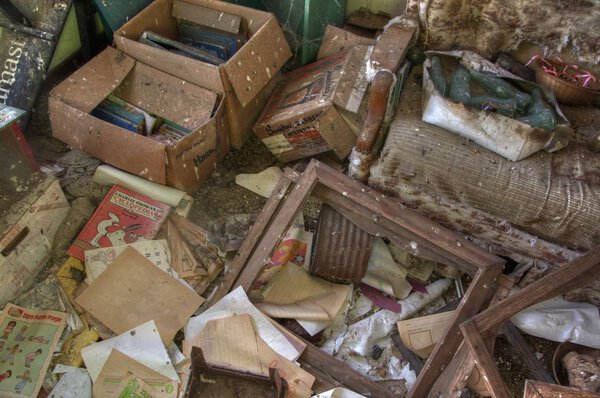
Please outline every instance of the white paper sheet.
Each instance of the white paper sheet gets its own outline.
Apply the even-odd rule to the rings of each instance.
[[[116,349],[124,354],[158,372],[172,380],[179,380],[177,374],[165,347],[162,342],[161,338],[154,321],[149,321],[118,336],[86,347],[82,349],[82,356],[87,369],[94,382],[109,356],[112,349]]]
[[[345,388],[339,387],[334,389],[312,396],[312,398],[367,398],[362,395],[354,392]]]
[[[278,331],[260,311],[251,303],[242,287],[238,287],[220,300],[214,305],[198,316],[190,318],[184,330],[186,339],[190,339],[199,334],[209,320],[227,317],[237,314],[249,313],[252,317],[258,334],[271,348],[282,356],[292,361],[296,360],[300,354],[286,338],[282,333]]]

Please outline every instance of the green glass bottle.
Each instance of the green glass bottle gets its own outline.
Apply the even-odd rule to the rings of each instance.
[[[454,71],[451,76],[450,81],[449,98],[457,102],[468,103],[471,97],[470,92],[470,88],[469,83],[470,81],[469,74],[465,68],[459,65]]]
[[[519,90],[505,80],[491,75],[472,70],[468,71],[472,79],[478,83],[492,96],[504,99],[513,98],[517,101],[517,106],[521,109],[526,110],[532,100],[530,95]]]
[[[429,72],[434,85],[439,92],[445,97],[448,95],[448,84],[444,73],[442,68],[440,59],[437,55],[431,58],[431,68],[429,68]]]

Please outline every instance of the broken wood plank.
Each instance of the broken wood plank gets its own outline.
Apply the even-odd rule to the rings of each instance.
[[[275,216],[271,225],[263,234],[258,245],[259,250],[253,252],[246,262],[244,268],[235,282],[234,287],[242,286],[247,291],[249,291],[254,281],[271,257],[274,250],[279,244],[284,234],[289,228],[298,214],[301,207],[308,197],[317,182],[316,170],[313,162],[311,162],[298,181],[298,183],[288,196],[285,204]]]
[[[284,175],[279,181],[245,238],[243,243],[229,267],[227,272],[219,283],[210,300],[209,305],[213,305],[228,293],[232,288],[240,273],[246,264],[246,261],[255,250],[258,242],[262,236],[264,232],[272,222],[274,215],[288,194],[292,181]]]
[[[503,262],[482,269],[478,271],[466,292],[457,310],[444,335],[434,349],[427,361],[423,370],[419,375],[415,384],[409,393],[409,397],[419,398],[420,397],[426,397],[431,388],[446,366],[451,360],[459,348],[463,338],[459,329],[459,325],[479,312],[484,305],[488,303],[491,298],[490,296],[493,291],[494,284],[503,267]]]
[[[501,324],[517,313],[533,305],[545,300],[550,299],[568,292],[574,289],[588,284],[595,280],[600,278],[600,247],[596,247],[580,257],[563,266],[559,269],[549,274],[509,297],[500,305],[494,306],[476,316],[475,320],[478,328],[482,333],[496,325]]]
[[[441,395],[448,394],[448,396],[458,396],[465,387],[475,368],[475,358],[470,351],[467,345],[464,343],[460,345],[457,351],[443,371],[436,379],[428,394],[429,398],[437,397]],[[497,287],[493,297],[490,301],[490,305],[494,305],[507,297],[515,283],[514,278],[506,275],[500,274],[495,283]],[[493,352],[493,340],[489,342],[489,347]]]
[[[486,341],[493,340],[493,337],[488,334],[485,339],[481,334],[477,328],[476,324],[471,320],[460,325],[465,341],[475,359],[476,365],[483,376],[484,381],[488,388],[488,390],[494,398],[511,398],[511,394],[503,380],[497,367],[494,359],[486,345]]]
[[[305,350],[298,360],[304,368],[310,371],[317,369],[334,379],[336,385],[342,385],[357,393],[370,397],[394,397],[395,395],[382,386],[356,371],[352,369],[347,365],[307,341],[302,339],[307,346]]]

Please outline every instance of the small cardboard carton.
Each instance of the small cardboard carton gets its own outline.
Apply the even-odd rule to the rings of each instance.
[[[350,120],[361,116],[359,111],[368,84],[365,73],[366,65],[365,61],[369,56],[369,48],[365,46],[357,46],[348,51],[337,53],[289,73],[284,83],[277,88],[255,126],[254,131],[275,156],[286,162],[332,150],[339,158],[343,158],[349,154],[356,141],[356,134],[351,126]]]
[[[216,93],[189,83],[139,62],[117,50],[109,47],[52,90],[49,100],[50,118],[54,137],[107,163],[155,182],[192,192],[213,172],[219,159],[227,152],[226,124],[223,114],[223,102]],[[192,132],[171,146],[143,135],[137,134],[92,116],[90,112],[111,93],[151,113],[176,123]]]
[[[114,39],[117,47],[128,55],[146,64],[197,85],[213,91],[225,94],[225,111],[228,122],[230,144],[239,149],[245,142],[252,132],[252,127],[267,101],[278,80],[279,70],[291,56],[291,52],[274,14],[220,1],[208,0],[186,0],[186,3],[210,8],[243,17],[247,20],[248,41],[226,62],[217,66],[140,43],[138,40],[144,31],[150,31],[174,40],[177,33],[177,22],[173,15],[173,0],[156,0],[131,20],[115,32]],[[188,20],[195,18],[189,14]]]

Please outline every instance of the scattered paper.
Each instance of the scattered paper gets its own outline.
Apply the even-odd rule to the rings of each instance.
[[[379,238],[375,238],[371,255],[368,265],[366,274],[361,282],[382,291],[391,296],[398,298],[406,298],[410,293],[413,287],[406,281],[407,271],[396,263],[383,239]]]
[[[128,246],[133,248],[162,270],[174,277],[178,277],[175,271],[169,266],[170,262],[170,252],[166,240],[142,240],[130,244],[89,250],[84,251],[85,259],[86,282],[89,286]]]
[[[149,392],[151,397],[158,398],[176,398],[178,390],[178,380],[175,381],[133,359],[116,349],[112,349],[94,383],[93,388],[94,398],[111,398],[116,396],[121,397],[124,390],[135,391],[144,389]],[[127,397],[132,396],[127,393]]]
[[[59,371],[55,368],[54,373],[64,373],[50,393],[49,398],[92,398],[92,383],[89,375],[86,369],[71,367],[65,367],[71,369],[63,369]]]
[[[300,354],[286,338],[276,327],[272,325],[268,318],[251,303],[248,298],[242,287],[238,287],[224,297],[211,307],[199,315],[191,318],[184,329],[186,340],[192,339],[197,336],[210,320],[223,318],[237,314],[247,313],[251,315],[258,335],[274,350],[286,358],[293,361],[297,359]]]
[[[68,314],[50,310],[40,311],[17,306],[9,303],[5,307],[0,316],[0,396],[13,398],[36,397],[42,385],[53,354],[67,322]]]
[[[163,343],[154,321],[149,321],[120,335],[86,347],[81,350],[84,363],[94,383],[114,348],[134,360],[159,373],[171,380],[178,381],[178,377]]]
[[[207,322],[205,328],[192,340],[184,340],[184,351],[191,353],[192,346],[199,346],[207,363],[214,367],[244,373],[265,377],[269,377],[269,367],[278,369],[281,377],[287,381],[289,387],[286,396],[290,398],[308,398],[312,393],[311,385],[315,382],[315,377],[287,359],[272,350],[261,338],[257,336],[249,314],[240,314]]]
[[[310,263],[312,249],[313,233],[292,226],[284,236],[272,256],[269,262],[257,279],[254,289],[260,289],[270,282],[285,265],[289,263],[294,263],[308,271]]]
[[[315,395],[311,398],[367,398],[362,395],[354,392],[345,388],[337,387],[337,388]]]
[[[132,373],[128,373],[122,380],[112,393],[108,394],[94,394],[94,397],[102,398],[123,397],[132,397],[155,398],[165,398],[168,396],[161,391],[158,391],[154,388]]]
[[[397,325],[402,342],[412,351],[422,358],[428,358],[440,338],[442,338],[447,327],[454,315],[454,311],[447,312],[399,321]]]
[[[266,169],[259,173],[255,174],[239,174],[236,176],[235,183],[263,197],[268,198],[280,179],[283,173],[279,167],[275,166]]]
[[[450,280],[446,279],[440,279],[427,286],[429,294],[413,293],[404,300],[399,301],[402,307],[401,313],[397,314],[386,310],[381,310],[349,326],[347,331],[344,337],[344,341],[340,347],[338,358],[341,356],[350,356],[354,354],[364,357],[369,355],[373,346],[386,337],[393,331],[398,321],[410,317],[442,295],[442,293],[450,287]],[[351,357],[348,363],[352,363],[355,357]]]
[[[283,357],[271,349],[262,339],[258,338],[258,346],[259,358],[262,364],[269,368],[273,368],[278,369],[280,376],[288,382],[288,391],[285,397],[292,398],[308,398],[312,393],[312,386],[315,381],[315,377],[311,374],[304,370],[299,366]]]
[[[184,354],[190,358],[193,345],[201,348],[206,363],[217,368],[260,376],[268,376],[268,368],[262,365],[259,358],[257,338],[252,323],[252,317],[248,314],[241,314],[208,321],[200,333],[192,339],[184,340]]]
[[[414,256],[391,243],[388,244],[388,248],[395,262],[399,264],[407,271],[408,275],[418,280],[423,283],[426,283],[435,268],[436,264],[435,262]]]
[[[76,298],[76,302],[94,317],[113,331],[119,334],[150,320],[154,320],[164,343],[168,344],[202,303],[204,299],[193,291],[184,286],[177,280],[159,269],[134,249],[130,247],[125,249],[107,269],[81,294]]]
[[[293,263],[287,263],[276,276],[265,292],[263,302],[254,304],[264,313],[275,318],[287,318],[312,321],[332,321],[340,310],[348,294],[349,285],[335,284],[314,276],[309,275],[306,270]]]

